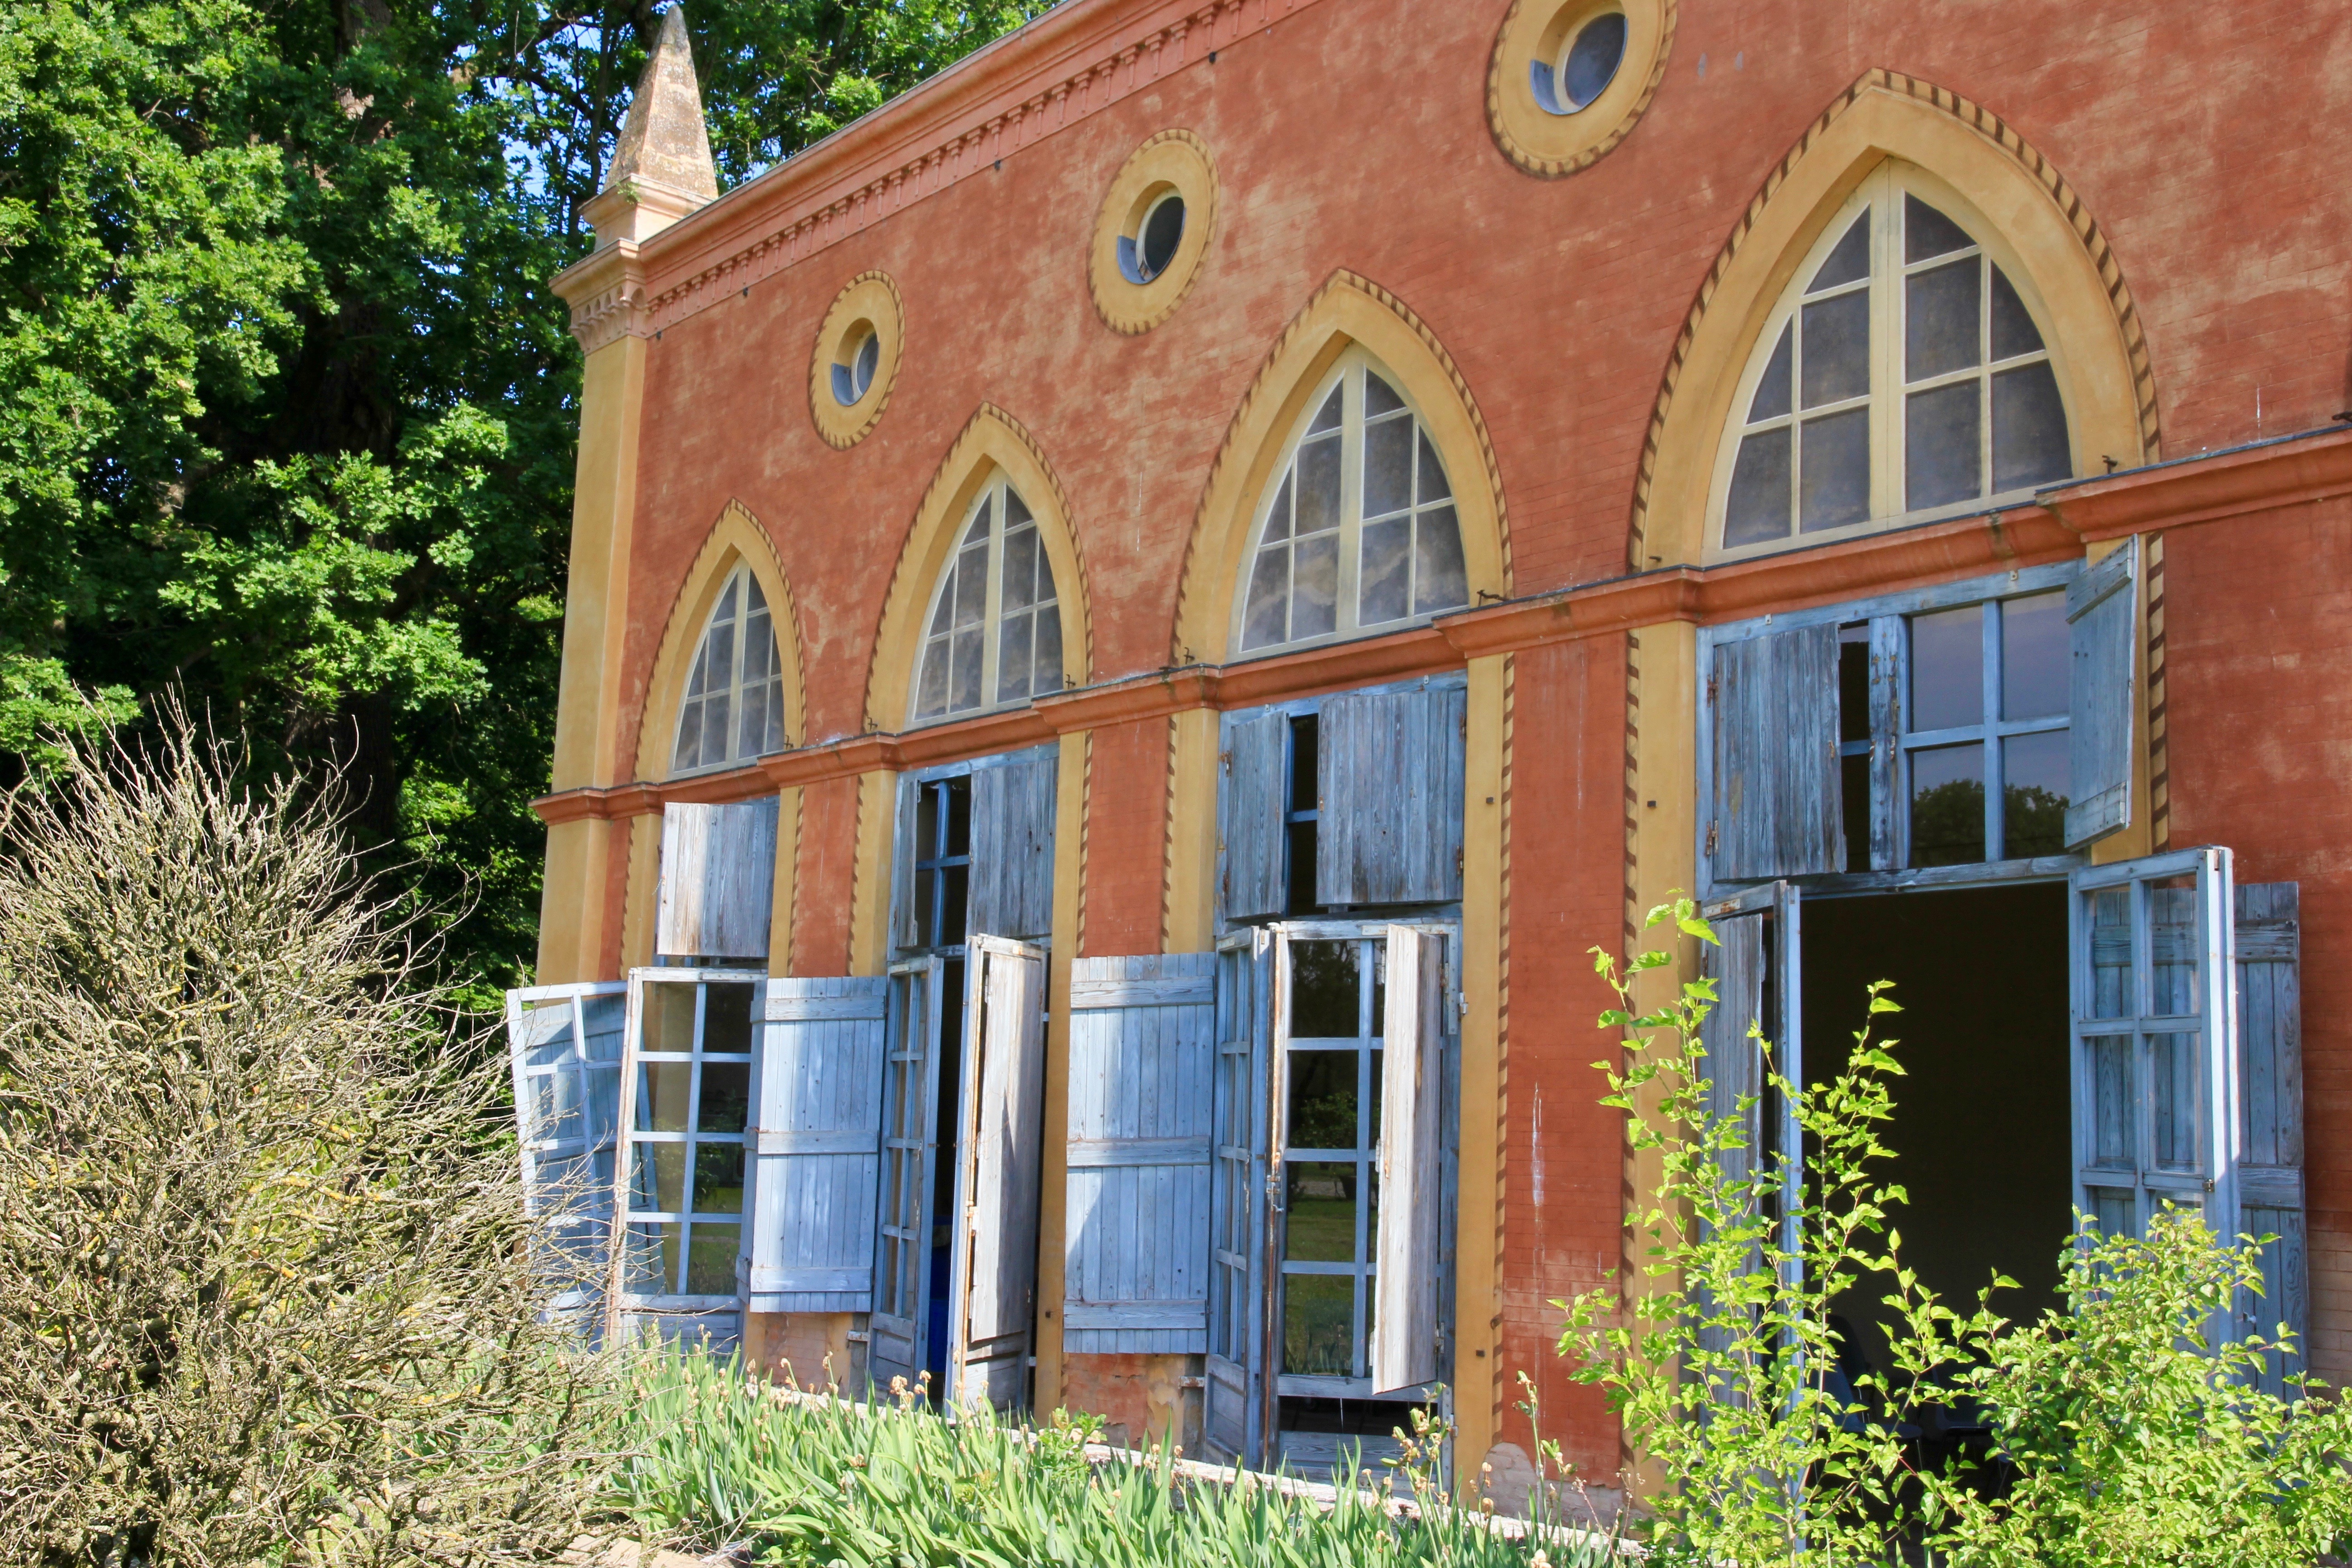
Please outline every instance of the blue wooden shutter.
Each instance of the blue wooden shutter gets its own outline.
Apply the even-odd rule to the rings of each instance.
[[[751,1194],[747,1221],[749,1310],[759,1312],[872,1310],[882,1110],[885,979],[769,979],[762,1040],[754,1055]]]
[[[1712,747],[1713,795],[1706,833],[1707,859],[1713,881],[1759,880],[1846,869],[1839,749],[1838,627],[1824,624],[1714,645],[1706,685]]]
[[[1226,1458],[1256,1468],[1264,1463],[1267,1300],[1271,1266],[1266,1223],[1267,1159],[1271,1106],[1268,1074],[1271,1019],[1272,933],[1257,928],[1228,940],[1218,951],[1216,1053],[1213,1123],[1216,1159],[1213,1177],[1210,1342],[1204,1368],[1204,1436]]]
[[[1073,1352],[1200,1353],[1206,1352],[1216,955],[1193,953],[1080,959],[1073,963],[1066,1227],[1065,1349]]]
[[[1264,711],[1223,720],[1221,797],[1222,890],[1225,919],[1239,921],[1280,916],[1286,910],[1286,837],[1290,720],[1280,711]]]
[[[1380,1185],[1371,1353],[1372,1384],[1375,1394],[1419,1388],[1438,1380],[1442,1202],[1441,1107],[1445,991],[1444,936],[1393,924],[1386,931],[1387,983],[1383,1030]]]
[[[665,807],[656,951],[662,956],[764,959],[770,949],[770,925],[780,802],[774,797],[729,805],[673,803]]]
[[[2293,1395],[2284,1378],[2307,1364],[2310,1305],[2304,1163],[2303,1086],[2300,1050],[2299,887],[2287,882],[2238,886],[2234,890],[2234,941],[2242,1145],[2240,1173],[2241,1228],[2250,1236],[2277,1237],[2263,1247],[2264,1296],[2242,1304],[2246,1333],[2273,1341],[2282,1323],[2294,1334],[2295,1354],[2270,1356],[2262,1383],[2273,1394]]]
[[[1466,690],[1451,685],[1400,691],[1348,693],[1326,700],[1318,721],[1318,806],[1317,897],[1323,905],[1385,905],[1449,902],[1461,899]]]
[[[973,933],[1019,939],[1045,937],[1052,927],[1055,802],[1059,755],[1050,751],[1042,757],[1002,766],[976,769],[971,775],[971,846],[968,929]]]
[[[1044,1101],[1045,952],[1037,947],[981,935],[971,944],[968,982],[951,1267],[950,1341],[945,1359],[950,1398],[958,1408],[984,1398],[992,1409],[1007,1409],[1024,1401],[1034,1339]]]
[[[2137,538],[2084,569],[2066,591],[2071,647],[2071,796],[2063,825],[2067,849],[2075,851],[2129,825],[2137,706],[2134,677],[2137,602],[2138,542]]]
[[[543,1265],[555,1311],[586,1309],[604,1290],[609,1279],[620,1075],[626,1020],[626,981],[525,988],[506,993],[506,1010],[525,1209],[542,1226]]]

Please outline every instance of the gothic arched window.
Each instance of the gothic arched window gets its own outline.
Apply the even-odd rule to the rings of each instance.
[[[749,761],[786,747],[782,668],[770,608],[757,579],[747,566],[738,565],[724,584],[709,615],[689,671],[679,718],[671,771],[680,773]]]
[[[1053,573],[1034,516],[1017,493],[1002,477],[991,479],[969,514],[962,533],[934,589],[916,677],[911,712],[918,723],[1026,702],[1034,696],[1059,690],[1064,685],[1061,621]]]
[[[1308,399],[1308,416],[1287,453],[1273,492],[1253,531],[1236,615],[1237,646],[1250,653],[1396,627],[1468,605],[1467,571],[1449,478],[1422,421],[1383,372],[1360,351],[1350,350]]]
[[[2074,474],[2067,411],[2035,301],[2019,287],[2022,272],[1997,258],[1996,246],[1944,210],[1959,204],[1892,161],[1873,173],[1833,220],[1769,318],[1738,389],[1716,479],[1717,548],[1745,554],[1988,508]]]

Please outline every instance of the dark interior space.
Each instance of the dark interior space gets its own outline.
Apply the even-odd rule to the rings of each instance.
[[[2057,1304],[2058,1255],[2071,1227],[2065,890],[2062,884],[2033,885],[1805,900],[1802,906],[1804,1060],[1808,1080],[1821,1083],[1843,1069],[1866,1015],[1865,985],[1885,978],[1903,1011],[1878,1017],[1876,1036],[1901,1042],[1894,1053],[1906,1073],[1892,1083],[1896,1114],[1885,1140],[1896,1155],[1882,1173],[1908,1190],[1909,1204],[1895,1213],[1905,1260],[1946,1304],[1966,1310],[1996,1268],[2021,1286],[1995,1295],[1995,1310],[2025,1321]],[[1889,1366],[1874,1285],[1844,1307],[1860,1348],[1878,1370]]]

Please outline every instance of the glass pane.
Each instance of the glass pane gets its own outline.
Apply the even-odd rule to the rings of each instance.
[[[2198,1127],[2198,1078],[2201,1061],[2200,1037],[2191,1032],[2151,1036],[2148,1058],[2153,1130],[2152,1166],[2164,1171],[2192,1172],[2200,1169]]]
[[[648,983],[644,986],[640,1049],[650,1052],[688,1052],[692,1048],[697,986],[688,984]]]
[[[2132,1170],[2136,1168],[2133,1103],[2132,1037],[2126,1035],[2086,1039],[2092,1081],[2092,1163],[2110,1169]]]
[[[1919,510],[1977,499],[1981,490],[1981,388],[1979,380],[1973,379],[1906,398],[1906,508]]]
[[[1980,363],[1982,261],[1978,258],[1971,258],[1911,275],[1906,281],[1906,379],[1913,383]]]
[[[1291,523],[1292,510],[1290,500],[1293,486],[1293,476],[1286,470],[1268,514],[1261,542],[1289,539],[1292,531]]]
[[[1907,731],[1917,732],[1980,724],[1983,721],[1983,611],[1979,605],[1911,617],[1910,717]]]
[[[1801,406],[1811,408],[1865,395],[1870,391],[1869,347],[1870,343],[1869,295],[1866,289],[1805,305],[1802,311],[1801,368]]]
[[[1415,525],[1414,614],[1428,615],[1468,605],[1465,566],[1456,513],[1452,506],[1442,506],[1422,513]]]
[[[1793,357],[1793,323],[1785,325],[1755,391],[1748,417],[1751,424],[1787,415],[1791,411],[1791,379]]]
[[[1727,548],[1787,538],[1791,529],[1791,431],[1786,426],[1747,436],[1741,442],[1727,503],[1724,544]]]
[[[1140,247],[1143,270],[1147,278],[1153,278],[1163,272],[1174,258],[1182,237],[1185,209],[1181,197],[1171,195],[1159,203],[1146,217]]]
[[[629,1206],[635,1212],[679,1213],[684,1211],[687,1145],[681,1142],[635,1143],[635,1166]]]
[[[635,1127],[640,1131],[686,1131],[688,1124],[692,1067],[690,1062],[640,1062]]]
[[[1611,83],[1622,61],[1627,44],[1628,22],[1624,13],[1612,11],[1593,18],[1580,30],[1559,70],[1563,95],[1569,106],[1579,110],[1592,103]]]
[[[2066,714],[2070,710],[2070,646],[2063,591],[2002,602],[2002,717],[2012,721]]]
[[[2152,994],[2149,1005],[2152,1016],[2186,1016],[2201,1011],[2198,897],[2192,876],[2154,884],[2148,889]]]
[[[1246,604],[1242,644],[1247,649],[1277,645],[1286,640],[1286,613],[1288,597],[1290,552],[1288,545],[1276,545],[1262,550],[1255,563]]]
[[[957,627],[975,626],[984,617],[987,561],[985,545],[966,548],[960,555],[957,565],[952,624]]]
[[[992,497],[984,496],[977,505],[962,542],[965,546],[983,544],[987,538],[992,518]]]
[[[1851,225],[1845,234],[1815,274],[1809,287],[1809,292],[1815,292],[1864,279],[1870,275],[1869,235],[1869,212],[1866,208]]]
[[[782,749],[785,743],[782,682],[780,679],[768,683],[763,704],[766,710],[765,737],[761,753]]]
[[[1425,433],[1416,427],[1419,458],[1416,500],[1423,503],[1451,498],[1451,489],[1443,464]]]
[[[1368,524],[1362,529],[1360,570],[1360,623],[1369,626],[1404,617],[1409,612],[1409,563],[1413,520],[1406,515]]]
[[[730,693],[722,690],[707,699],[705,704],[705,720],[700,765],[711,765],[727,760],[726,749],[731,710]]]
[[[2071,447],[2063,410],[2052,365],[2047,361],[1995,374],[1992,387],[1993,484],[1998,492],[2064,479],[2072,475]]]
[[[1347,1376],[1353,1375],[1353,1277],[1290,1274],[1284,1277],[1284,1325],[1283,1373],[1304,1375]]]
[[[1032,512],[1019,495],[1009,488],[1003,492],[1004,525],[1008,531],[1034,521]]]
[[[696,1144],[693,1196],[694,1212],[700,1214],[740,1214],[746,1151],[740,1142],[700,1143]]]
[[[740,1245],[740,1226],[697,1224],[692,1226],[686,1293],[696,1295],[732,1296],[737,1290],[735,1266]]]
[[[1401,510],[1411,503],[1414,426],[1408,417],[1393,417],[1367,426],[1364,435],[1363,515],[1369,519]]]
[[[929,630],[929,636],[942,636],[950,629],[954,607],[951,577],[943,578],[937,605]]]
[[[1001,702],[1025,699],[1031,692],[1031,617],[1024,614],[1005,618],[1000,626],[997,700]]]
[[[1339,538],[1335,532],[1301,540],[1293,546],[1297,569],[1293,583],[1291,637],[1298,639],[1327,635],[1336,628],[1336,613]]]
[[[1360,1034],[1360,1002],[1359,945],[1353,942],[1318,941],[1291,943],[1291,1034],[1293,1038],[1356,1038]]]
[[[1911,863],[1915,868],[1969,863],[1986,859],[1982,744],[1974,742],[1912,752]]]
[[[2069,733],[2063,730],[2011,738],[2003,742],[2004,856],[2011,858],[2050,856],[2064,853],[2064,812],[2069,802],[2071,742]]]
[[[1339,428],[1341,421],[1343,406],[1343,387],[1335,384],[1309,427],[1309,435]]]
[[[1032,695],[1061,690],[1065,681],[1058,606],[1048,605],[1034,613],[1034,643],[1031,689]]]
[[[704,1064],[701,1091],[696,1116],[697,1131],[705,1132],[740,1133],[746,1131],[749,1118],[750,1063],[710,1062]]]
[[[1284,1258],[1293,1260],[1356,1262],[1358,1166],[1355,1163],[1285,1163],[1286,1212]]]
[[[1806,531],[1834,528],[1864,521],[1868,517],[1870,481],[1867,407],[1806,422],[1802,430],[1801,473],[1799,497],[1801,525]]]
[[[1027,527],[1007,535],[1004,542],[1003,583],[1000,591],[1001,607],[1005,612],[1019,611],[1036,601],[1035,584],[1039,550],[1039,534],[1034,527]]]
[[[1405,407],[1403,402],[1391,386],[1379,374],[1367,372],[1364,384],[1365,402],[1364,417],[1369,420]]]
[[[943,639],[928,644],[925,650],[917,699],[917,717],[933,717],[944,712],[947,701],[949,668],[948,645]]]
[[[982,630],[976,626],[959,631],[952,639],[950,669],[949,710],[955,712],[981,706],[983,649]]]
[[[700,749],[702,705],[699,701],[689,700],[683,705],[673,764],[674,768],[684,769],[698,765]]]
[[[1293,1150],[1352,1151],[1360,1147],[1359,1066],[1360,1052],[1350,1050],[1292,1050],[1288,1055],[1287,1148]]]
[[[739,706],[740,733],[735,756],[742,758],[755,757],[767,752],[766,721],[768,713],[767,683],[762,682],[746,687],[741,692]]]
[[[748,682],[762,679],[775,672],[775,646],[770,617],[763,611],[748,618],[745,624],[742,679]]]
[[[1301,447],[1296,460],[1296,532],[1303,536],[1339,526],[1341,481],[1339,440],[1334,437],[1311,441]]]
[[[676,1222],[635,1224],[630,1226],[625,1266],[627,1289],[637,1294],[660,1295],[676,1293],[682,1226]]]
[[[2137,989],[2133,980],[2129,889],[2117,888],[2097,890],[2090,895],[2091,917],[2092,1016],[2104,1019],[2129,1017],[2137,1011]]]
[[[706,1054],[749,1053],[751,1043],[751,1007],[754,991],[753,985],[738,984],[713,984],[706,986],[703,1049]]]
[[[1990,326],[1991,357],[1995,362],[2042,350],[2043,341],[2021,297],[2000,268],[1992,266]]]
[[[1974,241],[1956,222],[1916,196],[1906,195],[1906,262],[1917,262],[1974,245]]]

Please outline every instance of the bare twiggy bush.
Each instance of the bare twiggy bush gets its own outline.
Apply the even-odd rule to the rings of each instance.
[[[0,1562],[58,1565],[548,1562],[572,1537],[596,1468],[581,1462],[606,1419],[604,1372],[535,1316],[530,1244],[497,1079],[419,976],[406,942],[356,878],[329,808],[285,788],[246,790],[229,755],[176,717],[150,753],[82,750],[59,784],[11,801],[0,846]]]

